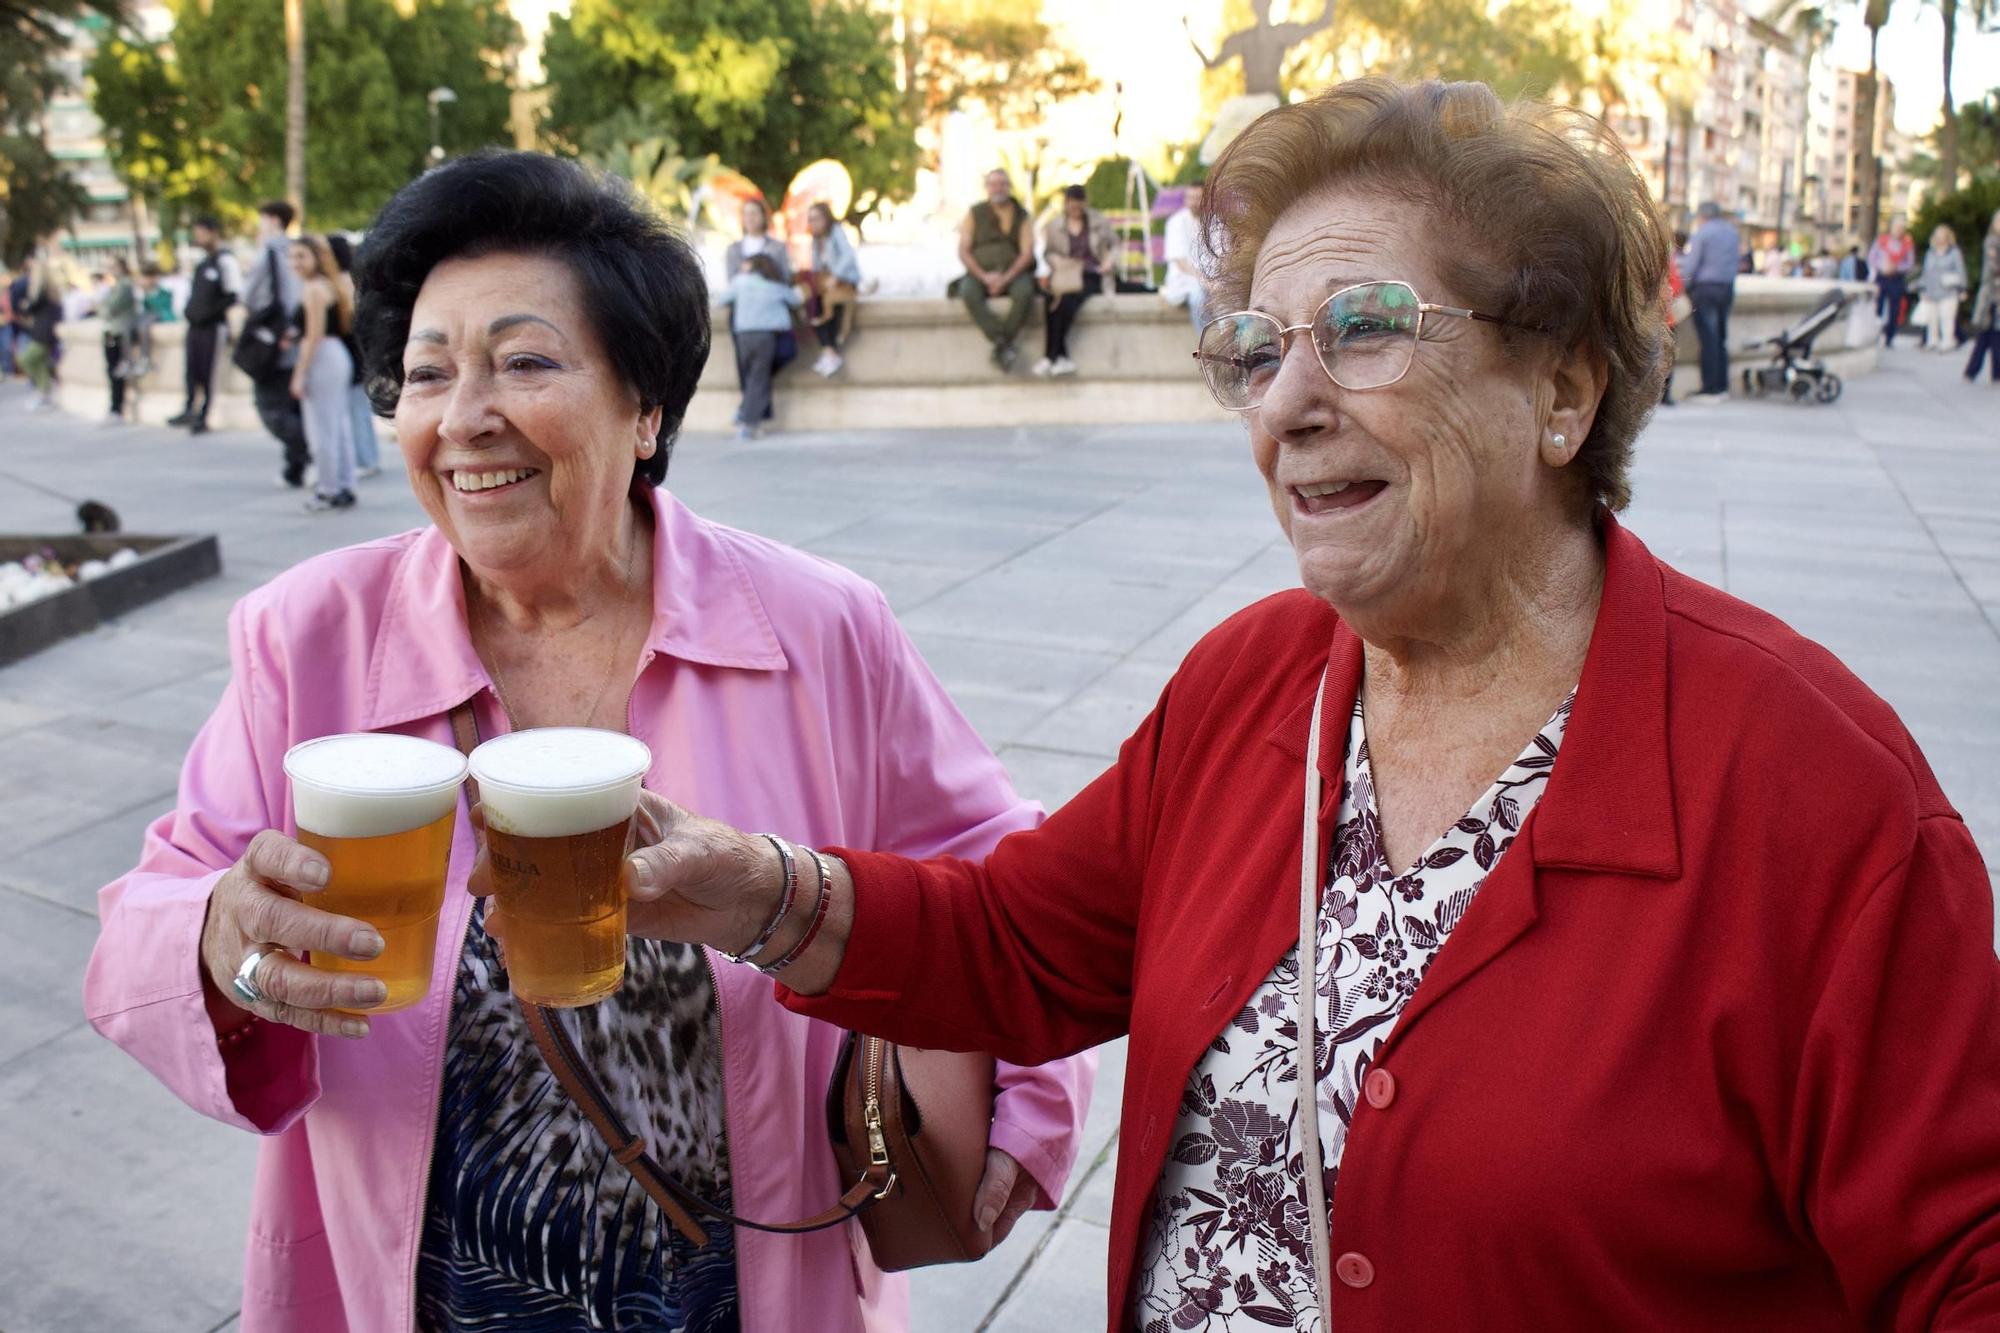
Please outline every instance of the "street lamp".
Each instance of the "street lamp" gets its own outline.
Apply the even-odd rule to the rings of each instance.
[[[455,103],[459,98],[452,88],[442,86],[432,89],[427,95],[430,119],[431,139],[430,159],[434,163],[441,162],[446,155],[440,141],[440,106],[444,103]]]

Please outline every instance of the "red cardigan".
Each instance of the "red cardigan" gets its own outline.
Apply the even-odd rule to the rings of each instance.
[[[1332,1282],[1334,1330],[2000,1329],[2000,967],[1993,950],[1993,891],[1972,840],[1898,718],[1826,652],[1759,611],[1661,565],[1637,539],[1606,518],[1607,583],[1562,753],[1540,803],[1431,968],[1379,1054],[1398,1091],[1385,1107],[1360,1106],[1344,1151],[1332,1223],[1334,1253],[1364,1256]],[[919,1046],[987,1049],[1030,1066],[1130,1033],[1108,1266],[1111,1326],[1127,1327],[1131,1271],[1186,1079],[1204,1050],[1296,940],[1300,775],[1314,680],[1330,660],[1326,717],[1347,717],[1361,678],[1360,642],[1322,602],[1294,590],[1245,609],[1196,646],[1113,767],[1038,830],[1009,836],[983,865],[845,852],[859,885],[853,938],[832,993],[784,1000],[799,1011]],[[1339,801],[1345,727],[1325,728],[1325,838]]]

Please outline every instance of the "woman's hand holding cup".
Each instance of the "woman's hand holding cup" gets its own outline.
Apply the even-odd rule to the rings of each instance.
[[[373,976],[323,971],[299,960],[302,953],[330,954],[362,963],[381,955],[383,938],[367,923],[311,907],[303,899],[326,889],[331,868],[323,857],[283,834],[268,830],[258,834],[241,859],[218,880],[210,896],[201,942],[201,955],[210,990],[210,1009],[220,1028],[226,1023],[216,999],[239,1011],[311,1033],[359,1038],[370,1030],[366,1017],[337,1011],[366,1009],[386,999],[387,987]],[[250,1003],[233,986],[241,963],[256,949],[265,952],[251,979],[266,998]]]

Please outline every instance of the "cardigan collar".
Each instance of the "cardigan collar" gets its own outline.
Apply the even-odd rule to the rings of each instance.
[[[1607,561],[1600,605],[1559,760],[1538,803],[1530,843],[1537,866],[1603,870],[1664,879],[1678,878],[1681,863],[1669,765],[1665,592],[1659,564],[1644,544],[1607,513],[1598,520]],[[1324,717],[1341,718],[1350,714],[1362,682],[1362,643],[1354,631],[1336,617],[1328,656]],[[1312,702],[1305,698],[1281,722],[1268,739],[1297,761],[1303,761]],[[1324,725],[1318,767],[1336,801],[1344,760],[1345,727]]]
[[[418,534],[395,569],[372,651],[363,708],[363,728],[379,729],[443,713],[490,687],[491,681],[470,640],[459,556],[434,525]],[[710,666],[754,670],[784,670],[789,665],[761,598],[743,562],[720,529],[698,517],[663,489],[645,487],[643,496],[654,515],[653,618],[642,660],[659,653]]]

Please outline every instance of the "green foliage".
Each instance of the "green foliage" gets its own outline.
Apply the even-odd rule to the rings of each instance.
[[[1040,121],[1049,104],[1098,91],[1099,84],[1080,57],[1069,51],[1031,5],[983,3],[979,0],[930,0],[919,3],[907,24],[904,55],[912,115],[928,125],[955,111],[974,105],[983,107],[1001,130],[1020,130]]]
[[[698,159],[684,157],[673,137],[642,114],[628,109],[589,131],[584,138],[582,157],[590,164],[627,180],[661,215],[678,224],[687,224],[696,208],[696,191],[705,178],[720,170],[721,164],[714,155]]]
[[[518,28],[497,0],[410,0],[405,14],[387,0],[307,0],[307,207],[310,226],[323,228],[364,226],[389,195],[424,168],[430,145],[429,89],[453,88],[459,100],[442,108],[439,139],[449,152],[506,140],[509,99],[504,58],[519,42]],[[181,70],[186,124],[204,127],[208,140],[227,149],[203,155],[199,176],[225,210],[239,216],[284,193],[285,65],[282,7],[267,0],[180,0],[174,42]],[[118,132],[144,137],[129,121]]]
[[[1558,0],[1517,0],[1497,7],[1480,0],[1347,0],[1337,8],[1334,27],[1310,39],[1288,56],[1283,81],[1287,95],[1308,94],[1339,80],[1365,73],[1407,81],[1434,78],[1487,81],[1504,96],[1580,90],[1591,82],[1591,73],[1610,54],[1597,49],[1627,31],[1646,31],[1645,25],[1620,24],[1610,15],[1589,29],[1580,29],[1573,7]]]
[[[42,118],[49,99],[65,88],[53,61],[68,44],[64,24],[87,25],[105,30],[122,17],[123,0],[0,0],[0,262],[17,266],[41,239],[67,226],[87,202],[83,191],[49,152],[42,131]]]
[[[107,156],[131,191],[149,202],[158,213],[163,232],[172,234],[194,213],[214,208],[215,149],[196,132],[187,115],[187,99],[179,68],[160,45],[115,36],[101,44],[87,70],[93,106],[103,124]]]
[[[1085,182],[1088,206],[1099,211],[1117,211],[1126,207],[1126,190],[1130,165],[1125,158],[1110,157],[1098,162]],[[1159,184],[1148,176],[1149,197],[1159,191]]]
[[[855,183],[854,215],[865,216],[885,201],[906,199],[914,188],[916,139],[897,86],[888,17],[862,0],[577,0],[570,13],[552,19],[544,56],[551,91],[544,128],[558,145],[582,152],[594,131],[626,111],[636,111],[690,156],[715,155],[777,200],[799,168],[825,156],[843,161]]]
[[[1966,263],[1969,283],[1968,294],[1977,289],[1981,275],[1983,242],[1996,210],[2000,210],[2000,174],[1987,174],[1962,190],[1925,199],[1912,222],[1911,231],[1921,252],[1928,244],[1928,239],[1935,227],[1942,224],[1952,228]]]

